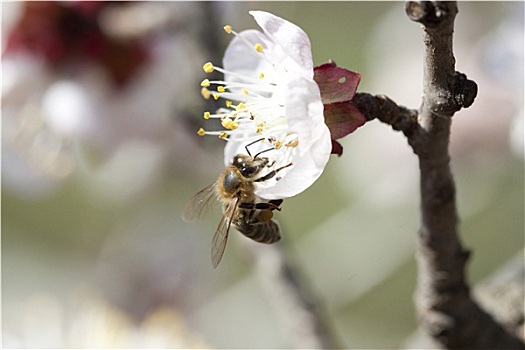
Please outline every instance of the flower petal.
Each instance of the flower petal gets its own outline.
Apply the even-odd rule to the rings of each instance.
[[[250,11],[250,13],[267,36],[272,40],[275,45],[279,45],[282,49],[285,55],[291,58],[301,67],[313,77],[313,63],[310,40],[305,32],[299,27],[294,24],[272,14],[264,11]]]
[[[224,151],[226,165],[229,165],[237,154],[248,154],[255,157],[260,151],[271,151],[263,154],[269,158],[271,167],[259,174],[263,176],[274,169],[282,169],[277,175],[263,182],[256,182],[256,194],[264,199],[279,199],[295,196],[312,185],[322,173],[330,157],[332,146],[329,127],[325,124],[324,110],[319,87],[315,81],[310,41],[303,30],[290,22],[268,13],[259,11],[250,12],[263,30],[263,33],[251,30],[238,33],[227,48],[223,61],[226,85],[229,92],[228,98],[244,102],[243,111],[232,117],[241,119],[242,128],[228,130],[228,141]],[[242,88],[243,95],[235,96],[235,90]],[[262,138],[266,142],[256,142]]]
[[[290,130],[299,134],[300,141],[299,146],[300,155],[308,151],[312,145],[320,136],[320,131],[327,127],[324,120],[323,113],[323,105],[321,101],[319,89],[316,83],[312,80],[297,76],[288,80],[287,84],[285,114]]]
[[[226,70],[255,79],[257,79],[259,73],[264,70],[265,74],[271,74],[272,70],[270,63],[262,59],[259,53],[247,46],[249,44],[254,45],[257,43],[261,43],[266,49],[270,44],[266,36],[258,30],[245,30],[233,38],[226,50],[223,59],[223,66]],[[225,74],[225,81],[239,81],[238,75]],[[270,76],[269,79],[274,78]]]
[[[294,196],[302,192],[313,184],[321,175],[329,159],[332,147],[328,128],[322,131],[318,141],[308,152],[302,155],[297,155],[294,159],[294,165],[290,171],[280,180],[270,187],[259,186],[256,192],[259,197],[266,199],[282,199]]]

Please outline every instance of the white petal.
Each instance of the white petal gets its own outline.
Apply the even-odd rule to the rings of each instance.
[[[287,81],[285,114],[290,131],[298,133],[300,138],[299,149],[301,154],[310,149],[311,145],[320,137],[320,132],[323,128],[327,128],[324,119],[323,111],[324,107],[321,100],[319,87],[315,81],[306,79],[302,77],[294,77]]]
[[[261,43],[266,49],[269,45],[268,40],[264,34],[256,30],[246,30],[235,36],[229,44],[225,52],[223,59],[223,66],[225,70],[235,72],[257,80],[258,74],[263,71],[267,74],[273,70],[268,62],[263,60],[260,54],[256,52],[253,46],[257,43]],[[226,81],[240,81],[237,77],[226,73],[225,78]],[[248,47],[246,41],[250,43],[253,47]]]
[[[250,11],[250,13],[264,32],[273,42],[281,47],[286,55],[290,57],[301,67],[306,71],[310,73],[313,78],[313,63],[310,40],[305,32],[299,27],[294,24],[272,14],[264,11]]]
[[[276,113],[273,117],[284,116],[288,127],[283,134],[283,129],[276,129],[275,134],[270,128],[257,135],[254,128],[253,133],[232,135],[225,148],[225,164],[229,165],[237,154],[250,154],[254,157],[259,151],[268,150],[269,142],[257,142],[249,146],[249,153],[245,146],[261,137],[292,137],[297,134],[299,143],[296,149],[292,150],[284,146],[276,151],[274,158],[278,163],[272,169],[285,166],[290,162],[294,165],[286,169],[270,180],[258,183],[256,194],[265,199],[279,199],[294,196],[302,192],[314,183],[322,173],[329,159],[332,147],[330,133],[324,121],[323,106],[318,85],[313,79],[313,65],[310,42],[305,32],[295,25],[283,19],[268,13],[259,11],[250,12],[265,33],[253,30],[243,31],[236,36],[227,48],[223,61],[225,69],[253,80],[258,79],[259,73],[264,72],[265,78],[261,84],[268,80],[273,83],[274,90],[268,101],[275,105],[275,111],[268,110],[268,113]],[[229,82],[242,82],[242,79],[232,74],[226,74],[225,80]],[[259,53],[254,50],[255,43],[261,43],[265,49],[263,53]],[[239,138],[244,141],[232,141]],[[270,151],[267,156],[272,157]],[[265,118],[264,114],[258,116]]]
[[[266,142],[253,142],[261,138],[260,134],[253,133],[250,138],[248,138],[252,141],[235,141],[229,140],[226,145],[224,151],[224,158],[225,165],[230,165],[234,157],[239,154],[247,154],[253,156],[262,151],[268,150],[271,146]],[[247,151],[247,145],[251,143],[248,147],[249,153]]]
[[[242,142],[228,141],[226,144],[224,151],[224,162],[226,166],[231,164],[235,156],[239,154],[246,154],[246,152],[245,148],[246,142]]]
[[[302,156],[296,156],[293,161],[295,166],[280,180],[273,186],[266,188],[260,185],[256,192],[259,197],[266,199],[280,199],[292,197],[302,192],[312,185],[319,177],[322,173],[329,159],[331,151],[331,141],[328,128],[322,131],[317,143],[312,146],[310,150]]]

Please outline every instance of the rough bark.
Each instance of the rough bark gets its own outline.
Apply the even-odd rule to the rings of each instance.
[[[477,85],[463,74],[455,71],[455,59],[452,50],[454,22],[458,10],[456,2],[430,2],[408,1],[405,7],[407,16],[422,25],[424,48],[424,82],[423,101],[418,111],[398,106],[385,96],[374,96],[367,94],[357,94],[354,98],[354,103],[369,120],[376,118],[403,132],[419,160],[420,169],[421,223],[417,238],[416,257],[418,268],[418,278],[415,296],[416,309],[423,328],[431,337],[445,348],[525,349],[523,342],[508,332],[475,302],[471,295],[464,268],[470,254],[461,244],[458,231],[458,219],[455,196],[455,185],[450,165],[449,145],[452,117],[458,110],[471,106],[477,94]]]

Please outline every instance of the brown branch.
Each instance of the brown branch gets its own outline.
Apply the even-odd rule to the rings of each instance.
[[[292,259],[283,242],[264,246],[246,240],[246,245],[256,262],[257,274],[261,279],[268,299],[274,306],[283,323],[286,333],[290,338],[296,348],[303,349],[334,349],[340,347],[330,327],[321,302],[314,294],[311,287],[306,282],[298,266]]]
[[[403,132],[405,135],[409,136],[418,131],[420,127],[417,121],[418,114],[417,110],[414,110],[398,105],[386,96],[382,95],[373,95],[366,93],[356,93],[351,102],[362,112],[368,122],[374,119],[377,119],[384,123],[391,125],[394,130]]]
[[[421,225],[418,236],[416,258],[418,266],[418,279],[415,297],[418,315],[423,327],[432,337],[446,348],[488,348],[525,349],[524,343],[510,334],[487,313],[480,308],[472,298],[465,274],[465,265],[470,253],[462,247],[457,230],[458,220],[455,197],[455,185],[450,166],[450,158],[448,150],[452,117],[456,112],[471,105],[477,93],[477,85],[463,74],[455,71],[455,60],[452,48],[452,39],[457,2],[426,2],[410,1],[405,4],[408,17],[423,25],[425,50],[424,71],[424,92],[422,104],[418,112],[399,106],[385,96],[374,96],[367,94],[356,94],[353,102],[368,119],[377,119],[392,126],[394,130],[402,131],[419,159],[420,169],[421,215]]]

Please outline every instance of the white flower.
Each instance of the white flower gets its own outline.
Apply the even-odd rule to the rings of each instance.
[[[323,171],[331,152],[331,139],[329,130],[324,121],[323,108],[319,87],[313,78],[314,75],[310,41],[303,30],[290,22],[266,12],[258,11],[250,11],[252,15],[263,31],[249,30],[238,33],[234,32],[230,26],[224,26],[226,32],[236,34],[226,50],[223,60],[224,69],[217,67],[210,63],[204,64],[204,71],[209,72],[216,70],[224,73],[224,81],[210,81],[206,78],[202,83],[204,97],[226,98],[226,108],[221,108],[214,114],[207,112],[203,115],[207,118],[220,118],[225,131],[209,131],[199,130],[200,135],[216,135],[228,141],[225,150],[225,163],[230,164],[234,156],[241,153],[246,154],[246,145],[258,140],[262,140],[249,146],[249,152],[253,156],[262,151],[269,150],[263,154],[270,159],[271,168],[267,171],[289,165],[271,179],[257,183],[256,194],[264,199],[280,199],[290,197],[302,192],[314,183]],[[208,88],[215,84],[216,90],[211,92]]]

